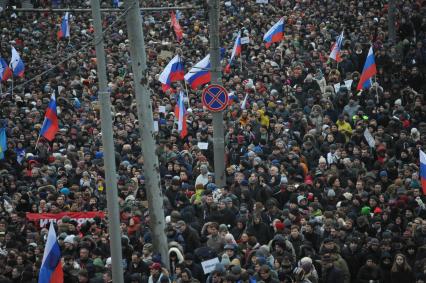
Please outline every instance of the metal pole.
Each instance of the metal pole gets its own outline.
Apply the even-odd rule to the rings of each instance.
[[[210,41],[211,78],[211,84],[221,84],[220,44],[219,39],[219,0],[211,0],[209,3],[209,19]],[[226,185],[225,174],[225,162],[224,137],[223,112],[216,112],[212,114],[213,118],[213,134],[214,156],[214,162],[215,182],[217,186],[222,187]]]
[[[99,86],[99,96],[101,123],[102,139],[104,151],[104,167],[106,179],[106,190],[108,214],[109,225],[110,245],[112,264],[112,276],[113,282],[123,283],[122,253],[120,227],[117,187],[115,157],[115,152],[113,140],[110,94],[107,87],[107,81],[105,55],[102,30],[100,7],[99,0],[91,0],[92,15],[94,22],[95,39],[94,39],[97,61],[97,71]]]
[[[150,223],[152,234],[153,245],[156,252],[160,252],[163,262],[167,268],[169,267],[168,250],[168,246],[165,231],[165,220],[163,206],[163,196],[160,184],[159,165],[154,137],[153,118],[150,95],[150,91],[148,87],[146,55],[143,30],[140,13],[139,4],[139,0],[125,0],[124,5],[128,12],[126,20],[128,35],[130,42],[130,52],[134,77],[135,93],[140,135],[141,135],[141,147],[144,160],[143,166],[149,206]]]
[[[91,10],[92,9],[82,8],[57,8],[53,9],[41,8],[17,8],[13,10],[19,12],[53,12],[53,13],[57,12],[61,13],[66,12],[71,12],[75,13],[84,12],[90,12]],[[200,10],[203,8],[199,6],[176,6],[174,7],[146,7],[140,8],[140,11],[159,11],[180,10]],[[123,11],[123,9],[117,8],[103,8],[99,10],[102,12],[119,12]]]

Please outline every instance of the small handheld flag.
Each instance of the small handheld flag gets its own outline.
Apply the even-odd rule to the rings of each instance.
[[[57,34],[57,38],[60,39],[65,38],[69,38],[70,36],[69,16],[69,14],[70,13],[66,12],[62,19],[62,20],[61,24],[60,29]]]
[[[187,129],[186,116],[186,111],[184,103],[184,95],[183,91],[180,91],[177,103],[175,107],[175,115],[178,119],[178,131],[180,134],[181,139],[185,138],[185,137],[188,133]]]
[[[424,195],[426,195],[426,153],[421,150],[420,151],[420,177],[423,194]]]
[[[13,76],[13,75],[12,71],[6,62],[3,58],[0,58],[0,78],[2,81],[6,81]]]
[[[339,36],[334,44],[333,44],[331,52],[329,56],[329,58],[334,60],[338,62],[341,62],[342,60],[340,53],[343,42],[344,37],[343,34],[343,30],[342,32]]]
[[[241,46],[242,48],[241,41],[241,32],[239,32],[235,41],[232,52],[231,57],[225,69],[225,73],[230,73],[231,67],[231,65],[235,57],[239,56],[241,53]]]
[[[42,136],[48,140],[51,141],[55,138],[55,136],[59,129],[58,119],[57,116],[57,112],[55,95],[53,92],[47,109],[45,115],[45,119],[41,129],[40,136]]]
[[[367,89],[371,87],[371,80],[373,76],[377,74],[377,71],[374,56],[373,47],[371,46],[369,50],[359,82],[357,88],[357,90]]]
[[[277,23],[273,25],[269,31],[264,35],[263,40],[265,42],[266,48],[269,48],[272,43],[279,42],[283,40],[284,38],[284,29],[285,27],[284,18],[281,18]]]
[[[164,92],[171,88],[171,83],[177,81],[184,80],[184,64],[182,60],[179,55],[176,55],[167,65],[163,71],[159,76],[159,80],[162,84],[162,88]]]
[[[183,32],[178,20],[174,12],[172,10],[171,15],[171,25],[173,28],[177,38],[178,42],[180,42],[182,40],[183,36]]]
[[[14,76],[23,77],[25,68],[24,64],[19,54],[13,46],[12,45],[11,51],[12,49],[12,57],[9,66],[10,67],[12,71]]]
[[[4,152],[7,150],[7,142],[6,129],[4,128],[0,128],[0,160],[5,158]]]
[[[53,223],[51,223],[50,226],[45,247],[41,266],[39,276],[38,283],[64,283],[64,277],[61,260],[61,254],[60,247],[57,241],[56,234]]]

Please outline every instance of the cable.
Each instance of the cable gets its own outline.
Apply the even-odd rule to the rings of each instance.
[[[88,43],[72,53],[66,58],[47,70],[46,70],[30,79],[18,85],[13,87],[13,89],[17,88],[18,87],[22,87],[35,80],[38,78],[42,77],[53,70],[74,57],[83,50],[92,45],[91,40],[90,43]],[[95,43],[94,46],[95,46],[101,42],[104,38],[105,37],[105,33],[112,29],[123,17],[127,15],[128,11],[137,3],[133,1],[132,5],[129,5],[114,22],[110,25],[104,30],[103,30],[101,38],[97,41],[96,42],[94,38]],[[6,93],[11,92],[12,88],[9,88],[6,92]]]

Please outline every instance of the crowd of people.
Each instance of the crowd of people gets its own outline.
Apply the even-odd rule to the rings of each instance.
[[[149,72],[148,76],[155,122],[158,126],[156,137],[166,220],[166,234],[169,245],[169,264],[153,249],[140,143],[129,48],[124,17],[118,12],[103,13],[108,80],[111,95],[117,169],[125,283],[148,282],[260,282],[349,283],[426,282],[426,205],[419,175],[419,150],[425,150],[426,134],[426,17],[426,0],[397,0],[395,22],[388,25],[388,1],[238,0],[220,1],[220,44],[227,49],[223,62],[225,67],[238,31],[250,41],[242,46],[241,58],[234,61],[230,73],[222,73],[222,83],[231,95],[231,103],[225,111],[226,185],[219,188],[215,182],[213,163],[212,116],[201,103],[201,90],[191,90],[182,82],[173,83],[173,89],[163,93],[158,76],[174,54],[181,54],[187,70],[209,53],[208,1],[170,1],[146,0],[140,6],[195,5],[200,9],[175,11],[185,36],[179,43],[171,27],[169,11],[142,12]],[[1,85],[1,124],[7,131],[7,149],[0,164],[0,282],[37,282],[49,224],[29,220],[26,213],[106,212],[105,185],[93,32],[91,13],[70,13],[70,39],[56,39],[62,15],[54,12],[16,12],[11,5],[0,13],[1,57],[10,59],[10,46],[16,47],[25,64],[25,77],[6,82]],[[107,218],[97,216],[82,223],[68,216],[56,220],[55,226],[61,251],[65,282],[112,282]],[[52,143],[38,136],[52,91],[56,93],[60,129]],[[361,91],[356,89],[370,45],[374,49],[377,71],[371,88]],[[173,111],[176,101],[174,89],[186,92],[188,136],[181,138]],[[285,20],[285,39],[266,48],[262,40],[264,34],[282,16]],[[331,47],[342,30],[344,35],[340,62],[328,59]],[[54,1],[57,7],[90,7],[88,1]],[[51,1],[32,1],[35,7],[50,7]],[[207,272],[201,264],[209,260],[217,263]],[[390,40],[388,30],[394,23],[396,42]],[[113,1],[102,1],[102,7],[111,7]],[[207,149],[199,148],[200,143],[208,143]]]

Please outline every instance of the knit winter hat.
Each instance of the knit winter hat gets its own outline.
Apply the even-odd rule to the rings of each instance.
[[[369,215],[371,211],[371,208],[367,206],[364,206],[361,210],[361,215]]]

